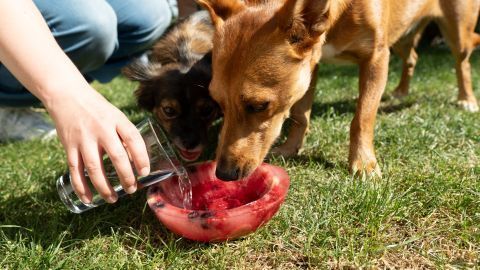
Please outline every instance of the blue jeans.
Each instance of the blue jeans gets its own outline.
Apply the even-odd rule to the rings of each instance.
[[[131,58],[140,55],[154,43],[164,32],[171,23],[174,12],[168,3],[172,0],[34,0],[55,38],[58,43],[85,76],[103,82],[108,82],[120,73],[121,68],[127,64]],[[4,66],[0,64],[0,106],[29,106],[37,104],[38,100],[23,87]]]

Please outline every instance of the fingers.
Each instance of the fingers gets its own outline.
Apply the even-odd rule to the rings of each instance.
[[[137,188],[136,181],[131,165],[130,161],[129,156],[123,145],[120,141],[117,134],[113,134],[118,138],[112,140],[107,144],[105,144],[104,148],[111,161],[115,168],[118,177],[126,193],[130,194],[135,192]]]
[[[89,189],[89,180],[100,196],[108,202],[111,203],[117,202],[118,196],[106,177],[105,170],[109,173],[117,176],[126,193],[134,193],[137,189],[137,185],[135,175],[132,169],[131,160],[132,160],[139,175],[145,176],[149,174],[150,168],[149,159],[144,140],[134,125],[125,118],[119,117],[114,121],[109,123],[114,126],[107,125],[100,128],[96,127],[95,128],[89,127],[90,132],[71,132],[64,135],[66,142],[64,145],[69,146],[67,152],[69,168],[71,176],[72,188],[83,203],[91,203],[93,199],[93,190]],[[105,164],[108,168],[104,168],[103,159],[103,150],[107,154],[116,172],[109,165]],[[82,131],[89,128],[79,129]],[[88,175],[85,174],[85,169]]]
[[[103,198],[109,203],[113,203],[117,201],[118,197],[116,193],[107,180],[105,174],[103,167],[102,162],[101,154],[96,143],[88,143],[90,144],[83,145],[81,153],[83,160],[84,166],[88,173],[91,182],[94,187],[98,192],[102,198]]]
[[[85,178],[84,172],[84,168],[81,156],[77,149],[68,149],[67,152],[67,156],[68,164],[71,180],[72,188],[83,203],[91,203],[92,199],[92,193],[88,186],[88,184]]]
[[[150,172],[150,164],[148,154],[146,148],[145,143],[139,132],[133,124],[127,120],[126,120],[118,124],[117,131],[120,137],[126,146],[133,160],[136,170],[140,176],[147,176]]]

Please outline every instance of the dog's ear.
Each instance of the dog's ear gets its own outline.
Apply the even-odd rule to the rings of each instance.
[[[140,82],[140,84],[138,88],[135,92],[137,103],[140,107],[148,111],[152,111],[155,105],[155,88],[152,84],[155,77],[159,75],[159,72],[161,68],[161,64],[155,63],[146,62],[139,60],[135,60],[126,67],[122,69],[122,73],[130,80]]]
[[[299,49],[304,50],[310,49],[318,40],[318,39],[327,29],[329,23],[330,11],[330,4],[331,0],[286,0],[284,5],[277,13],[275,17],[280,28],[286,35],[288,42]]]
[[[162,66],[160,63],[152,63],[150,62],[146,63],[141,60],[135,60],[124,68],[122,70],[122,74],[130,80],[139,82],[144,83],[150,81],[158,75],[160,70]]]
[[[141,85],[135,92],[135,94],[138,106],[143,109],[148,110],[146,111],[152,112],[156,104],[155,94],[156,88],[151,85]]]
[[[246,8],[245,2],[242,0],[197,0],[197,3],[206,9],[209,13],[212,20],[213,24],[217,27],[221,26],[226,19],[239,12]]]

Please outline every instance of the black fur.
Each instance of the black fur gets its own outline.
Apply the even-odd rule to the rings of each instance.
[[[138,104],[141,108],[154,113],[157,118],[172,140],[187,150],[194,149],[199,146],[207,146],[207,131],[213,121],[221,116],[219,107],[210,96],[208,89],[211,78],[211,52],[213,29],[206,12],[197,12],[174,26],[154,47],[149,62],[135,61],[123,70],[124,75],[131,80],[139,82],[139,86],[135,93]],[[166,117],[162,103],[166,100],[173,100],[179,105],[178,114],[173,117]]]

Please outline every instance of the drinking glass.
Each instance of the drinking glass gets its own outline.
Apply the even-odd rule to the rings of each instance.
[[[188,179],[187,173],[185,169],[182,165],[164,133],[156,121],[151,118],[148,118],[136,126],[145,142],[150,162],[150,174],[144,177],[138,176],[134,169],[137,180],[137,189],[139,190],[143,188],[168,179],[175,175],[181,180]],[[60,197],[62,201],[69,210],[74,213],[81,213],[101,205],[106,202],[93,187],[89,178],[87,171],[85,169],[84,174],[93,196],[91,203],[86,204],[81,201],[74,191],[71,181],[71,176],[68,172],[57,180],[56,186]],[[113,165],[107,155],[105,155],[103,161],[106,177],[120,198],[127,194],[121,185],[117,174]],[[179,181],[182,192],[185,192],[186,196],[190,196],[189,186],[184,181]]]

